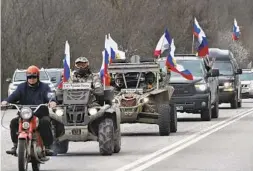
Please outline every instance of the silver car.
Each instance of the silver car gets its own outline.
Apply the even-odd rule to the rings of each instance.
[[[26,70],[21,69],[20,71],[20,69],[16,69],[14,73],[12,78],[7,78],[6,81],[11,84],[9,84],[8,92],[8,96],[14,92],[16,90],[17,86],[23,82],[25,82],[27,78],[26,77]],[[55,95],[55,91],[56,91],[54,86],[52,82],[53,80],[54,82],[54,79],[50,79],[50,77],[47,72],[43,69],[41,69],[40,72],[40,81],[45,83],[48,84],[51,89],[54,93]]]
[[[253,98],[253,70],[251,69],[243,69],[243,71],[241,75],[240,74],[240,78],[242,89],[242,97],[245,98]]]

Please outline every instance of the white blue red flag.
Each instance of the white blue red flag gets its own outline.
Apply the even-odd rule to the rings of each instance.
[[[171,71],[178,73],[184,77],[185,78],[189,80],[193,80],[193,76],[191,72],[189,70],[185,69],[184,68],[182,65],[178,65],[174,56],[175,50],[176,48],[174,44],[174,39],[172,39],[170,48],[170,52],[166,60],[166,66],[168,66]]]
[[[66,41],[65,46],[65,50],[64,65],[64,69],[63,78],[63,82],[65,82],[69,81],[70,77],[70,47],[68,41]]]
[[[234,40],[238,40],[240,36],[240,29],[237,23],[236,19],[234,19],[233,31],[232,38]]]
[[[169,49],[171,41],[171,40],[168,30],[166,29],[164,33],[159,40],[157,45],[154,51],[154,56],[157,57],[161,55],[165,50]]]
[[[201,57],[205,57],[209,54],[208,47],[208,42],[206,36],[204,32],[200,26],[197,20],[196,19],[195,17],[194,21],[194,25],[193,32],[194,36],[198,38],[198,44],[199,42],[198,51],[198,56]]]

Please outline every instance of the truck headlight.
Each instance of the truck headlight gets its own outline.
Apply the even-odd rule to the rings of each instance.
[[[232,83],[230,82],[225,82],[224,85],[225,88],[231,88],[232,87]]]
[[[197,84],[196,83],[195,88],[200,91],[205,91],[207,89],[207,85],[205,84]]]
[[[98,110],[95,108],[92,108],[88,109],[88,110],[90,114],[91,115],[95,115],[96,114]]]
[[[22,119],[27,120],[31,118],[32,116],[32,110],[30,108],[26,107],[25,107],[21,109],[20,114],[21,118],[24,118]]]
[[[253,88],[253,82],[251,82],[249,86],[252,90]]]
[[[57,114],[55,115],[62,116],[64,113],[63,109],[57,109],[55,113]]]

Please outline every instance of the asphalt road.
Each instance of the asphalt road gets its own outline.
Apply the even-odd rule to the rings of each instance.
[[[152,171],[150,170],[193,171],[223,171],[227,170],[232,171],[248,171],[253,170],[253,138],[251,138],[253,131],[253,111],[248,113],[253,107],[253,100],[245,100],[241,109],[231,109],[226,104],[220,106],[220,117],[209,122],[200,121],[200,115],[179,114],[178,133],[173,133],[167,137],[160,137],[158,134],[158,128],[156,125],[138,124],[125,124],[121,125],[122,129],[122,149],[120,153],[109,156],[100,156],[97,142],[71,142],[68,154],[55,157],[51,157],[50,161],[41,166],[41,170],[60,171],[96,171],[100,170],[107,171],[133,170],[136,171],[145,170]],[[3,171],[17,171],[17,158],[6,154],[5,150],[12,147],[9,130],[2,128],[1,134],[1,159]],[[4,126],[8,128],[10,119],[14,117],[15,111],[11,110],[6,112],[6,114],[3,120]]]

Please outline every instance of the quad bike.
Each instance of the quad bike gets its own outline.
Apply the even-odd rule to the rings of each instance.
[[[174,104],[171,104],[170,100],[173,93],[174,89],[166,83],[166,76],[161,72],[160,65],[155,62],[140,62],[140,61],[128,63],[120,61],[120,62],[115,61],[108,66],[108,71],[112,78],[113,84],[116,93],[114,98],[113,103],[119,106],[121,113],[121,123],[140,123],[157,124],[159,127],[159,134],[162,136],[168,136],[172,132],[177,132],[177,113]]]
[[[120,110],[114,105],[110,105],[113,98],[114,92],[110,87],[104,90],[104,94],[102,98],[98,98],[95,91],[92,87],[92,82],[74,82],[70,83],[66,82],[67,83],[63,83],[62,93],[57,93],[58,96],[57,99],[62,99],[62,104],[56,109],[55,113],[60,121],[65,127],[65,134],[56,139],[54,147],[55,154],[63,154],[68,152],[69,141],[79,142],[94,141],[98,141],[99,145],[100,155],[112,155],[112,153],[116,153],[120,152],[121,148],[120,116]]]
[[[40,164],[45,164],[45,161],[46,162],[44,157],[46,156],[45,149],[42,139],[38,131],[37,132],[37,128],[39,124],[39,119],[34,114],[40,107],[45,106],[49,106],[46,104],[40,104],[39,106],[23,105],[9,104],[9,105],[0,108],[6,109],[14,107],[13,106],[17,108],[19,117],[18,142],[17,154],[18,160],[18,171],[27,171],[28,169],[28,163],[31,163],[33,171],[39,171],[40,169]],[[36,108],[33,112],[31,108]],[[41,159],[44,158],[43,160]]]

